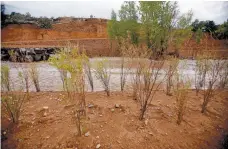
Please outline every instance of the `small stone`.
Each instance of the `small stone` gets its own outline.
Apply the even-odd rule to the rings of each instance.
[[[85,133],[85,137],[88,137],[90,134],[90,132],[86,132],[88,133]]]
[[[218,125],[218,128],[222,129],[223,128],[222,125]]]
[[[149,135],[153,135],[153,133],[149,132]]]
[[[47,136],[46,139],[49,139],[50,137],[51,136]]]
[[[47,113],[45,111],[43,115],[45,118],[47,115]]]
[[[101,128],[103,128],[103,125],[100,125]]]
[[[111,112],[114,112],[116,110],[112,109],[111,108]]]
[[[101,117],[104,115],[99,115]]]
[[[99,136],[96,136],[97,139],[99,139]]]
[[[102,146],[99,144],[98,144],[96,145],[96,149],[98,149]]]
[[[43,108],[44,110],[48,110],[50,108],[48,106],[44,106]]]
[[[115,104],[115,108],[119,108],[121,106],[119,104]]]
[[[88,104],[88,108],[93,108],[95,106],[92,104]]]
[[[147,125],[149,120],[147,118],[145,121],[145,125]]]

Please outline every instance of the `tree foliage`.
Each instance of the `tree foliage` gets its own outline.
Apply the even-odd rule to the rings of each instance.
[[[126,1],[121,5],[121,9],[119,10],[119,14],[121,30],[120,34],[124,37],[130,37],[131,41],[133,44],[137,44],[138,42],[138,26],[139,26],[137,22],[138,20],[136,5],[134,1]]]
[[[48,29],[52,28],[51,20],[49,18],[45,17],[41,17],[40,19],[39,17],[38,23],[40,28],[43,28]]]
[[[218,28],[215,33],[216,37],[219,39],[228,39],[228,18],[227,21],[222,24],[218,26]]]
[[[1,27],[4,27],[5,25],[5,21],[7,17],[7,15],[5,13],[5,4],[3,3],[1,3]]]
[[[227,39],[228,37],[228,20],[221,24],[218,25],[217,26],[213,20],[201,21],[200,22],[197,18],[192,24],[192,31],[196,33],[196,34],[200,32],[208,33],[212,34],[214,38],[219,39]]]
[[[121,9],[119,11],[119,15],[120,21],[117,21],[117,15],[115,11],[113,10],[112,9],[111,15],[111,19],[108,23],[108,31],[109,37],[113,39],[117,39],[117,40],[120,45],[120,38],[122,37],[126,38],[129,36],[132,43],[137,44],[138,42],[138,28],[139,24],[137,22],[138,18],[136,5],[134,1],[127,2],[127,1],[121,5]]]
[[[174,24],[174,22],[177,16],[178,11],[177,8],[177,3],[160,1],[155,2],[147,1],[140,1],[140,5],[139,8],[141,16],[141,23],[142,21],[141,29],[141,33],[142,39],[147,41],[146,42],[149,49],[150,47],[154,53],[163,52],[167,49],[169,37]]]
[[[114,11],[111,12],[112,19],[108,23],[108,29],[109,37],[113,39],[128,38],[133,44],[137,45],[142,43],[147,45],[147,47],[153,51],[154,56],[158,57],[162,55],[163,53],[167,51],[168,46],[171,41],[174,41],[179,44],[183,43],[179,40],[184,36],[183,40],[189,35],[189,31],[190,23],[192,19],[192,12],[188,12],[188,13],[181,16],[180,17],[177,2],[151,1],[140,1],[137,10],[135,2],[130,2],[124,2],[121,6],[119,11],[119,15],[120,21],[117,21],[116,19]],[[176,39],[178,35],[179,39]],[[179,29],[179,31],[176,30]]]
[[[202,30],[203,32],[207,32],[211,33],[210,32],[214,33],[216,31],[217,27],[214,22],[215,21],[210,20],[204,21],[199,21],[197,18],[192,24],[192,31],[195,32],[198,30]]]

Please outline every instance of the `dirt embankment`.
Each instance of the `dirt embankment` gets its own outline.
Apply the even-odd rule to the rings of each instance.
[[[210,36],[211,35],[205,34],[204,35],[199,43],[196,41],[194,36],[189,40],[187,40],[179,50],[180,56],[185,57],[194,57],[198,54],[202,54],[202,53],[206,54],[210,54],[217,57],[222,57],[227,58],[228,56],[228,40],[217,40]],[[173,50],[172,48],[171,52]]]
[[[103,19],[79,19],[65,18],[61,18],[59,21],[54,23],[52,29],[41,29],[35,25],[31,24],[23,24],[19,25],[13,24],[3,28],[1,33],[2,39],[2,45],[6,47],[41,47],[60,46],[64,46],[68,44],[66,43],[79,44],[82,48],[84,45],[86,51],[89,51],[90,56],[118,56],[118,52],[115,49],[115,45],[112,41],[112,45],[110,42],[107,38],[108,38],[107,31],[107,20]],[[216,40],[207,35],[205,35],[200,43],[198,43],[194,40],[188,40],[183,47],[179,50],[180,56],[185,57],[194,57],[197,53],[201,52],[208,53],[213,53],[213,55],[219,56],[228,57],[228,40]],[[167,49],[169,52],[174,51],[174,48]]]
[[[99,19],[95,20],[91,19],[86,19],[88,20],[77,20],[61,21],[54,23],[52,29],[41,29],[37,26],[34,24],[13,24],[9,25],[3,29],[1,34],[2,38],[2,42],[19,41],[43,40],[50,40],[65,39],[69,39],[90,38],[107,38],[106,25],[107,20]]]

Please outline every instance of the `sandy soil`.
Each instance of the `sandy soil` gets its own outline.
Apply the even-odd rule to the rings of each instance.
[[[183,148],[200,149],[219,148],[223,135],[227,133],[228,119],[228,96],[227,92],[216,95],[208,105],[208,111],[204,114],[200,113],[202,100],[202,96],[195,96],[195,92],[189,91],[187,108],[184,116],[184,120],[180,126],[176,124],[175,100],[175,96],[166,96],[163,91],[158,91],[146,114],[146,119],[142,121],[138,119],[140,110],[139,103],[131,98],[131,93],[112,92],[110,98],[103,92],[95,92],[86,94],[87,105],[92,104],[95,106],[91,108],[87,107],[87,118],[83,121],[83,137],[77,136],[77,131],[76,126],[72,118],[72,111],[74,107],[70,104],[66,102],[66,95],[62,92],[48,92],[32,93],[30,100],[25,103],[19,124],[17,126],[9,125],[9,121],[4,114],[4,110],[2,107],[2,129],[7,131],[6,135],[8,139],[2,142],[2,148],[15,149],[13,148],[24,149],[45,149],[49,148],[54,149],[76,149],[96,148],[98,143],[102,149],[153,149],[185,149]],[[41,113],[43,106],[48,106],[48,111],[46,117]],[[87,138],[84,134],[88,132],[91,134]],[[115,104],[119,104],[120,108],[115,108]]]

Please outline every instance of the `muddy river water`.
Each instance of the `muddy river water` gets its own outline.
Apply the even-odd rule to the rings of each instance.
[[[39,75],[39,84],[42,92],[43,91],[59,91],[63,90],[62,83],[59,71],[53,66],[52,66],[47,62],[37,62],[36,65],[38,69]],[[111,73],[110,82],[110,89],[113,91],[119,91],[120,89],[120,75],[121,71],[120,67],[121,59],[116,57],[114,58],[105,58],[108,62],[108,69]],[[16,63],[4,61],[3,62],[2,60],[1,65],[8,65],[10,69],[10,73],[11,83],[12,85],[13,83],[16,91],[22,83],[21,82],[19,78],[18,80],[18,72],[22,70],[23,69],[27,69],[30,67],[31,63]],[[180,60],[179,64],[178,69],[183,72],[183,77],[185,77],[191,80],[191,87],[193,88],[195,87],[194,82],[195,73],[194,68],[195,70],[196,61],[194,60]],[[94,91],[100,91],[104,90],[103,87],[102,83],[96,77],[95,73],[95,69],[92,69],[92,72],[94,84]],[[130,89],[133,78],[133,73],[134,75],[135,68],[131,68],[130,70],[127,70],[128,73],[126,81],[126,89]],[[97,61],[104,59],[104,58],[91,58],[90,61],[93,66]],[[31,80],[32,79],[29,79],[29,83],[30,91],[35,91],[35,87]],[[87,78],[86,78],[85,82],[87,91],[91,91]],[[164,76],[165,72],[163,69],[161,72],[161,78]]]

